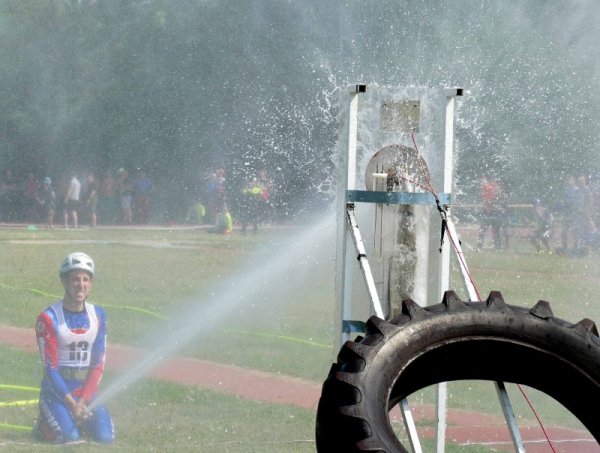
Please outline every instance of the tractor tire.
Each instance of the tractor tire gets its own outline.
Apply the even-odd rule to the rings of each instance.
[[[409,299],[402,303],[402,314],[389,322],[374,316],[368,320],[365,336],[344,344],[323,385],[316,416],[316,444],[318,452],[408,452],[393,431],[389,418],[389,410],[411,394],[434,384],[460,380],[483,380],[521,384],[534,388],[554,398],[578,418],[600,444],[600,419],[595,402],[600,401],[600,338],[595,324],[587,318],[573,324],[554,317],[549,304],[540,300],[531,310],[506,304],[499,292],[491,292],[486,302],[462,302],[453,291],[448,291],[440,304],[424,308]]]

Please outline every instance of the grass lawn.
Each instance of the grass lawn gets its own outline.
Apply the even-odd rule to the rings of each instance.
[[[0,323],[32,329],[38,313],[63,294],[57,274],[61,260],[71,251],[83,251],[93,256],[98,271],[91,301],[105,307],[109,320],[109,342],[155,349],[170,341],[178,344],[173,353],[322,382],[333,359],[335,285],[335,240],[329,228],[311,229],[290,227],[259,231],[257,235],[213,235],[201,230],[165,229],[131,230],[126,229],[54,230],[0,229]],[[126,451],[201,451],[214,452],[314,451],[314,411],[238,399],[209,391],[141,378],[125,391],[107,403],[115,419],[119,447]],[[465,246],[468,263],[483,298],[492,290],[501,290],[508,304],[533,306],[538,299],[549,300],[556,316],[575,323],[582,318],[600,319],[598,257],[572,258],[537,255],[525,241],[516,240],[511,250],[502,253],[488,250],[478,253]],[[41,377],[36,356],[0,346],[0,384],[37,388]],[[449,385],[449,407],[499,413],[494,387],[490,383],[469,382]],[[31,426],[36,414],[36,405],[25,404],[21,406],[0,406],[0,425]],[[10,444],[11,451],[40,451],[24,429],[0,427],[0,447]],[[547,424],[579,426],[546,398],[531,391],[531,398]],[[27,401],[38,397],[34,390],[0,388],[0,402]],[[516,415],[526,420],[533,419],[532,413],[514,388],[509,388]],[[411,398],[411,402],[433,403],[433,391],[426,390]],[[117,376],[108,372],[101,386],[108,386]],[[482,452],[491,450],[463,447],[456,451]],[[99,448],[89,444],[78,449],[89,452]],[[453,276],[454,286],[460,290],[460,278]]]

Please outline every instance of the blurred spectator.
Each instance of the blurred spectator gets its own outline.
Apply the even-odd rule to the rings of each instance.
[[[253,225],[253,232],[256,233],[258,229],[259,218],[261,205],[261,199],[263,191],[263,187],[261,187],[258,180],[255,176],[242,190],[241,222],[242,226],[242,233],[246,234],[248,225]]]
[[[595,172],[590,174],[588,178],[588,186],[593,196],[593,200],[592,202],[594,206],[600,206],[600,173]],[[600,224],[600,213],[596,208],[592,214],[594,226]]]
[[[580,237],[580,240],[578,252],[579,255],[586,255],[590,252],[598,252],[600,244],[600,229],[598,228],[593,220],[589,220],[587,227]]]
[[[55,212],[57,216],[64,216],[65,206],[64,202],[68,192],[69,186],[69,181],[67,176],[64,173],[58,180],[55,187],[56,203]],[[59,221],[61,220],[61,217],[58,217]]]
[[[18,196],[17,185],[15,177],[10,169],[7,168],[3,170],[2,179],[0,183],[0,213],[3,221],[15,221],[17,216]]]
[[[547,253],[551,255],[552,251],[550,242],[554,234],[554,218],[553,214],[549,208],[543,205],[538,198],[533,205],[534,215],[536,223],[536,228],[529,238],[535,247],[538,253]]]
[[[223,205],[222,209],[217,216],[215,226],[209,231],[211,232],[221,234],[230,234],[233,228],[233,221],[228,209],[226,205]]]
[[[199,225],[205,223],[206,209],[200,200],[197,200],[191,204],[191,205],[188,209],[184,223],[189,224],[194,224]]]
[[[208,223],[212,223],[216,222],[216,216],[221,210],[225,202],[225,195],[226,191],[225,186],[226,180],[224,168],[218,168],[215,172],[210,174],[207,179],[206,190],[206,217],[205,221]]]
[[[84,195],[83,199],[89,216],[90,226],[92,228],[96,228],[97,224],[97,208],[99,196],[99,185],[96,179],[94,174],[90,172],[87,177],[84,186]]]
[[[491,227],[494,249],[501,249],[500,226],[501,214],[499,208],[499,201],[501,192],[501,188],[499,182],[496,178],[491,178],[481,177],[480,194],[482,203],[482,207],[480,213],[480,227],[477,246],[479,252],[483,247],[487,236],[487,232]]]
[[[48,228],[50,229],[54,227],[54,220],[56,205],[56,196],[52,186],[51,177],[45,177],[41,186],[37,194],[37,201],[40,206],[46,222]]]
[[[38,211],[37,209],[38,205],[37,198],[38,184],[33,173],[28,172],[22,188],[22,194],[20,206],[20,217],[27,222],[34,222],[38,220]]]
[[[69,224],[69,220],[71,220],[71,224],[74,228],[78,228],[78,212],[80,201],[81,184],[75,173],[72,173],[66,194],[64,198],[63,211],[64,228],[68,230]]]
[[[568,175],[565,181],[565,186],[563,190],[563,197],[559,206],[562,214],[561,235],[561,245],[563,253],[567,253],[569,249],[569,245],[572,244],[574,249],[577,247],[577,240],[575,231],[576,213],[577,187],[575,179],[572,175]]]
[[[591,222],[593,222],[593,194],[587,184],[587,178],[584,176],[579,176],[577,180],[577,188],[575,192],[574,214],[575,220],[574,230],[575,232],[576,242],[575,246],[577,250],[580,246],[581,237],[585,235]]]
[[[117,182],[111,171],[107,171],[104,176],[100,184],[99,201],[99,215],[102,222],[111,224],[117,222],[119,211],[120,213],[118,194]]]
[[[125,224],[132,224],[132,218],[133,214],[132,207],[133,199],[134,183],[127,170],[120,168],[118,172],[118,186],[120,197],[120,203],[122,215],[122,222]]]
[[[262,189],[261,198],[260,215],[260,219],[265,222],[269,223],[273,221],[273,208],[271,202],[271,193],[273,185],[273,182],[270,178],[266,170],[262,169],[259,174],[258,182]]]
[[[138,175],[135,184],[134,206],[136,213],[136,219],[139,224],[148,224],[150,216],[150,198],[152,190],[152,182],[143,169],[138,169]]]
[[[509,203],[509,196],[502,184],[498,184],[497,191],[497,207],[495,217],[495,222],[497,221],[497,227],[498,234],[497,247],[505,250],[509,250],[510,232],[509,230],[511,222]]]
[[[215,192],[217,212],[221,211],[226,201],[225,199],[226,189],[226,174],[224,168],[218,168],[216,174],[217,177],[216,182]]]
[[[211,173],[206,179],[206,188],[205,192],[206,200],[206,220],[211,223],[216,219],[217,207],[217,198],[216,194],[217,186],[217,177],[216,173]]]

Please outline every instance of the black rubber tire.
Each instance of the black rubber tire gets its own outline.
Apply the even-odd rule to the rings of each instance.
[[[316,445],[319,452],[407,452],[394,433],[389,420],[389,410],[414,392],[437,383],[461,380],[484,380],[523,384],[541,391],[558,401],[583,423],[600,444],[600,420],[597,403],[600,399],[600,339],[595,324],[588,319],[572,324],[554,317],[548,303],[540,300],[531,310],[506,304],[499,292],[492,292],[486,302],[464,302],[449,290],[440,304],[423,308],[411,300],[404,301],[401,315],[388,322],[374,316],[369,319],[365,336],[344,344],[323,385],[316,418]]]

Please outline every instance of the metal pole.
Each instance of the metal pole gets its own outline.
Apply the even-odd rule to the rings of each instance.
[[[348,123],[347,146],[346,152],[341,158],[340,172],[338,182],[338,214],[337,255],[337,268],[336,293],[338,301],[336,307],[335,326],[339,336],[335,336],[334,349],[335,355],[342,345],[349,337],[349,333],[344,333],[343,325],[345,319],[351,319],[352,311],[352,284],[350,276],[353,269],[347,259],[348,225],[346,219],[346,210],[347,206],[346,193],[348,189],[355,189],[356,183],[358,119],[358,94],[366,92],[366,85],[357,84],[350,87],[350,102]]]
[[[347,175],[348,173],[347,187],[350,191],[356,189],[356,173],[357,151],[358,125],[358,94],[366,91],[366,85],[364,90],[360,89],[364,85],[357,85],[351,88],[351,97],[349,113],[348,142],[348,154]]]
[[[505,386],[503,382],[496,382],[496,388],[500,402],[509,430],[515,451],[518,453],[525,453],[525,448],[514,414]]]
[[[413,453],[422,453],[422,447],[421,447],[415,423],[411,413],[407,399],[401,399],[401,406],[405,428],[407,432],[412,449]]]
[[[444,149],[442,179],[442,191],[450,194],[452,190],[454,134],[454,116],[455,97],[462,94],[462,90],[456,89],[446,91],[446,101],[444,131]],[[436,452],[441,453],[445,452],[446,428],[447,390],[447,383],[439,383],[437,386],[436,399]],[[441,300],[444,292],[449,289],[450,275],[450,245],[448,239],[442,245],[440,252],[441,254],[439,264],[439,276],[438,280],[439,284],[437,300]]]
[[[444,382],[437,385],[436,394],[436,453],[444,453],[445,449],[445,437],[447,422],[447,415],[446,411],[447,405],[447,383]]]

